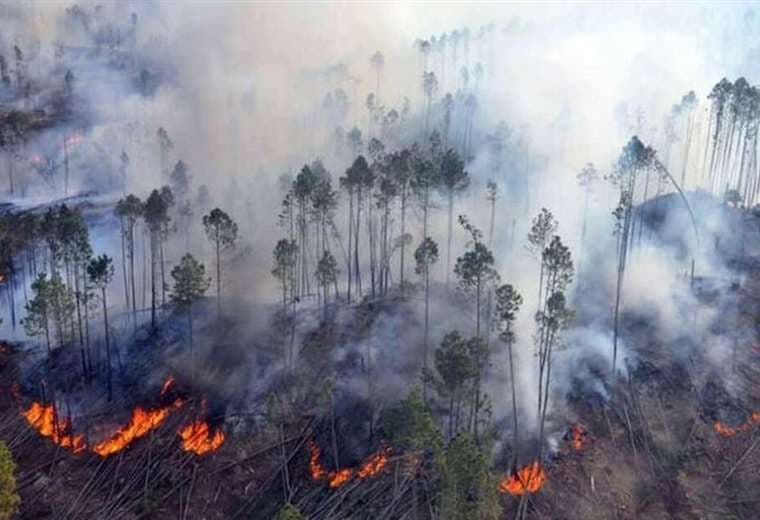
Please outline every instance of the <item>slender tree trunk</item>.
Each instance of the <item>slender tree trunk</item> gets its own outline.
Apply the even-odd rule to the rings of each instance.
[[[347,277],[347,300],[349,304],[351,303],[352,285],[352,263],[351,259],[353,235],[353,192],[350,188],[348,191],[349,195],[349,205],[348,240]]]
[[[400,264],[400,284],[402,295],[404,290],[405,245],[405,232],[406,228],[405,224],[406,208],[407,197],[406,194],[406,188],[404,188],[401,198],[401,241]]]
[[[104,285],[101,289],[102,293],[102,303],[104,318],[104,327],[106,346],[107,368],[107,378],[108,400],[110,402],[113,396],[112,387],[112,376],[111,353],[110,342],[109,327],[107,306],[106,293],[106,289]]]
[[[158,239],[160,258],[159,257],[160,264],[161,286],[161,297],[162,307],[166,305],[166,291],[165,268],[165,246],[166,238],[163,236],[168,236],[168,231],[164,231],[167,235],[159,235]]]
[[[134,221],[128,222],[129,228],[129,234],[128,243],[130,267],[131,291],[132,314],[134,327],[136,330],[137,324],[137,315],[135,273],[135,244],[134,229],[135,225]]]
[[[429,342],[429,268],[429,264],[427,260],[425,260],[424,274],[425,278],[425,307],[424,330],[423,359],[423,369],[424,373],[423,380],[423,398],[426,403],[427,401],[428,358]]]
[[[451,268],[450,270],[451,249],[452,241],[453,219],[453,190],[450,189],[448,193],[448,220],[447,243],[446,277],[446,288],[449,289],[450,275]]]
[[[362,198],[361,187],[357,191],[356,217],[356,221],[354,229],[355,233],[354,240],[354,263],[356,279],[356,285],[357,295],[361,296],[362,292],[361,277],[359,259],[359,246],[361,215],[361,210]]]
[[[513,438],[514,450],[512,465],[512,469],[516,468],[519,458],[519,440],[518,417],[518,412],[516,394],[516,389],[514,368],[513,355],[513,343],[511,340],[507,343],[509,359],[510,379],[513,414]]]
[[[191,366],[191,383],[192,387],[195,387],[196,367],[195,352],[194,348],[193,331],[192,304],[189,304],[188,307],[187,317],[188,321],[188,335],[190,348]]]
[[[481,347],[478,343],[475,357],[477,366],[476,373],[474,404],[474,422],[473,426],[474,436],[477,440],[478,436],[478,427],[480,404],[481,385],[482,373]],[[478,276],[476,288],[476,336],[479,340],[481,337],[481,328],[480,324],[481,320],[481,281],[479,276]]]
[[[151,325],[153,330],[155,331],[157,326],[157,315],[156,311],[157,303],[156,278],[156,267],[157,239],[155,231],[151,230],[150,235],[150,255],[151,277]]]
[[[221,318],[221,270],[220,247],[220,241],[219,230],[217,227],[216,232],[216,237],[215,241],[216,249],[216,270],[217,300],[217,313],[219,318]]]
[[[129,288],[127,268],[126,243],[124,217],[120,217],[120,229],[121,245],[122,267],[123,280],[125,295],[125,302],[128,313],[130,309],[130,303]]]

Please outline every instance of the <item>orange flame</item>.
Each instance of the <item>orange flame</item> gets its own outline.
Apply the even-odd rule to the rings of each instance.
[[[715,431],[720,435],[724,437],[731,437],[740,432],[745,432],[751,430],[756,425],[760,424],[760,411],[754,411],[747,421],[735,427],[728,426],[720,421],[715,421],[714,426]]]
[[[192,452],[198,455],[203,455],[210,452],[216,451],[223,443],[225,439],[224,433],[220,430],[216,430],[212,436],[210,433],[209,425],[204,421],[194,421],[194,422],[180,429],[179,434],[182,439],[182,450]]]
[[[332,472],[328,475],[328,480],[330,488],[336,488],[341,486],[349,480],[353,475],[355,471],[351,468],[343,468],[339,470]]]
[[[336,488],[341,486],[355,476],[360,479],[364,479],[379,474],[388,463],[391,449],[387,447],[369,456],[356,468],[342,468],[336,471],[328,471],[323,467],[319,461],[321,450],[313,441],[309,441],[309,447],[311,452],[310,459],[310,472],[314,480],[327,480],[330,488]]]
[[[584,439],[586,435],[586,431],[584,427],[577,423],[570,426],[570,437],[569,441],[572,448],[577,451],[583,449]]]
[[[86,450],[86,445],[83,435],[73,435],[71,432],[71,423],[66,419],[56,418],[56,412],[53,404],[43,405],[37,402],[33,402],[31,406],[23,415],[32,427],[34,427],[42,436],[50,438],[53,442],[64,448],[71,449],[75,454]]]
[[[93,451],[102,457],[106,457],[120,451],[137,439],[146,435],[151,431],[159,427],[166,419],[173,410],[179,407],[183,404],[182,400],[178,399],[171,405],[153,410],[147,410],[138,406],[133,410],[131,420],[127,425],[120,428],[112,437],[101,442],[95,445]]]
[[[362,463],[357,472],[359,478],[363,479],[377,474],[387,465],[391,451],[390,448],[386,448],[372,455]]]
[[[327,476],[327,471],[320,465],[319,459],[321,452],[320,448],[312,441],[309,441],[310,457],[310,472],[314,480],[321,480]]]
[[[505,477],[499,484],[499,491],[502,493],[508,493],[517,496],[523,495],[525,493],[536,493],[542,486],[547,478],[546,474],[538,460],[534,460],[532,463],[520,469],[515,473]]]

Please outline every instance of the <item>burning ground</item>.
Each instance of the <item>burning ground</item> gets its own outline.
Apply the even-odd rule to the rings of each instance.
[[[405,312],[395,313],[400,301],[341,309],[329,324],[305,311],[297,332],[305,364],[295,373],[265,378],[243,390],[219,392],[219,380],[253,379],[250,373],[269,374],[276,357],[275,337],[260,336],[269,319],[242,330],[236,318],[220,326],[202,316],[214,313],[212,301],[197,308],[198,335],[213,338],[212,344],[230,344],[230,338],[243,337],[256,346],[253,353],[230,347],[222,359],[202,350],[193,393],[181,350],[184,336],[171,315],[164,319],[158,337],[136,332],[118,401],[110,403],[75,393],[53,395],[51,380],[60,378],[56,387],[64,386],[75,358],[60,357],[42,385],[37,384],[41,368],[16,346],[7,343],[0,354],[3,388],[1,431],[19,462],[19,483],[24,517],[195,518],[268,517],[276,514],[283,493],[294,493],[296,506],[311,518],[400,517],[417,501],[424,501],[428,491],[422,485],[437,464],[434,445],[421,446],[387,435],[388,417],[357,386],[365,385],[362,357],[364,327],[356,312],[375,324],[389,319],[402,326]],[[624,329],[628,338],[627,375],[611,385],[590,359],[574,362],[585,368],[577,374],[551,418],[553,443],[543,460],[520,460],[513,472],[508,434],[496,458],[498,479],[490,483],[509,515],[525,500],[533,514],[549,517],[609,518],[612,510],[617,518],[722,518],[732,514],[751,518],[758,484],[757,413],[758,336],[744,330],[760,316],[755,287],[760,285],[760,267],[747,254],[742,286],[703,278],[683,282],[700,304],[693,311],[706,316],[737,300],[742,341],[732,353],[733,388],[727,388],[725,375],[710,360],[710,343],[726,335],[718,321],[700,344],[685,336],[663,343],[654,321],[644,321],[636,312],[625,313]],[[396,353],[393,338],[373,351],[374,370],[400,374],[411,370]],[[319,396],[312,391],[332,366],[338,384]],[[143,371],[151,365],[154,381],[147,387],[128,375]],[[288,387],[294,399],[286,402],[266,397],[280,394]],[[245,377],[239,374],[242,359],[247,367]],[[272,309],[257,308],[258,314],[272,314]]]
[[[759,23],[750,9],[738,20],[662,7],[562,9],[552,15],[502,4],[492,14],[526,14],[431,37],[418,33],[427,22],[462,24],[470,9],[408,5],[192,4],[83,1],[77,5],[0,2],[0,312],[0,438],[15,458],[20,518],[198,519],[517,518],[752,518],[757,510],[760,420],[760,169],[757,164],[760,90],[743,78],[718,81],[711,92],[689,93],[728,71],[753,77]],[[594,67],[593,89],[573,65],[580,55]]]

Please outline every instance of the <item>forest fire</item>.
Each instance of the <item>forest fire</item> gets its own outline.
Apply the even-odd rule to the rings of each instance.
[[[569,441],[570,445],[574,450],[579,451],[584,447],[584,442],[587,436],[587,433],[584,427],[576,423],[571,425],[569,433]]]
[[[388,463],[391,449],[386,447],[368,457],[356,468],[343,468],[336,471],[328,471],[323,467],[319,461],[321,450],[312,440],[309,443],[310,453],[310,472],[314,480],[327,480],[330,488],[336,488],[341,486],[355,476],[360,479],[364,479],[376,475],[382,471]]]
[[[58,418],[53,404],[43,405],[35,401],[28,410],[22,413],[31,426],[33,427],[44,437],[50,438],[53,442],[64,448],[69,449],[75,453],[80,453],[86,449],[86,444],[83,435],[74,435],[71,431],[71,425],[69,420]]]
[[[170,405],[153,410],[147,410],[139,406],[134,409],[132,413],[132,417],[129,423],[121,428],[111,437],[95,445],[93,451],[102,457],[106,457],[120,451],[125,448],[135,440],[144,436],[161,425],[174,409],[178,408],[183,404],[182,400],[178,399]]]
[[[182,440],[182,450],[192,452],[198,455],[204,455],[208,453],[216,451],[223,443],[225,439],[224,433],[220,430],[216,430],[212,435],[208,424],[204,421],[194,421],[194,422],[180,429],[179,434]]]
[[[502,493],[508,493],[512,495],[519,496],[525,493],[536,493],[542,486],[548,477],[538,460],[534,460],[532,463],[520,469],[511,475],[505,477],[499,484],[499,491]]]
[[[760,411],[754,411],[751,415],[745,422],[735,427],[732,427],[720,421],[715,421],[713,427],[718,434],[724,437],[731,437],[741,432],[745,432],[750,430],[756,425],[760,424]]]

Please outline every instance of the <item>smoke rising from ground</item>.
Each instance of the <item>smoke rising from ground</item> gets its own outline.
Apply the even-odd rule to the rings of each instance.
[[[501,189],[493,241],[499,272],[526,298],[517,326],[521,411],[531,425],[535,419],[533,339],[539,264],[523,250],[531,219],[543,207],[551,208],[560,223],[558,233],[570,246],[578,268],[583,197],[575,176],[589,160],[605,175],[631,134],[658,149],[663,141],[663,117],[684,93],[694,89],[702,100],[718,78],[742,73],[750,78],[759,71],[745,68],[755,49],[745,50],[741,37],[725,35],[730,27],[758,28],[756,21],[734,6],[645,4],[637,5],[480,5],[474,7],[441,3],[308,4],[118,2],[95,8],[94,4],[80,3],[91,14],[88,31],[64,12],[67,5],[56,3],[7,8],[0,45],[6,54],[13,42],[37,38],[45,58],[39,60],[50,84],[63,81],[63,68],[55,66],[54,42],[63,42],[66,63],[76,75],[75,94],[87,108],[88,119],[42,132],[28,148],[45,149],[60,166],[62,139],[81,131],[84,140],[72,154],[70,194],[92,190],[115,199],[121,196],[118,157],[124,150],[130,158],[126,190],[143,196],[163,183],[156,129],[165,128],[174,143],[169,163],[182,159],[189,167],[194,198],[200,185],[208,186],[212,206],[224,207],[240,224],[244,244],[227,266],[224,290],[233,299],[271,303],[277,299],[277,286],[270,273],[272,249],[282,232],[276,225],[282,197],[280,175],[295,175],[304,164],[322,157],[336,182],[350,162],[327,152],[331,132],[321,108],[326,94],[340,87],[348,94],[348,110],[340,124],[347,130],[355,125],[366,134],[369,123],[364,99],[377,88],[369,57],[378,49],[386,56],[379,97],[383,105],[401,110],[405,96],[411,101],[411,119],[422,122],[421,59],[413,41],[457,28],[494,24],[493,40],[487,45],[472,44],[469,64],[482,63],[486,73],[480,87],[475,127],[480,136],[491,134],[504,121],[515,154],[496,166],[486,146],[476,150],[467,168],[473,178],[470,190],[456,202],[455,214],[465,214],[486,233],[490,211],[485,201],[485,181],[493,177]],[[703,234],[697,245],[685,212],[680,210],[657,231],[659,238],[635,250],[624,292],[626,313],[651,316],[664,343],[685,336],[695,344],[710,334],[710,320],[703,314],[697,326],[684,330],[698,303],[683,292],[692,258],[698,271],[731,277],[725,257],[710,248],[711,235],[726,227],[725,214],[698,210]],[[580,320],[566,335],[567,349],[559,354],[555,405],[560,407],[579,364],[610,362],[610,312],[615,280],[615,243],[610,212],[618,196],[601,180],[590,201],[588,234],[573,301]],[[404,385],[398,368],[413,366],[420,343],[420,306],[413,299],[408,316],[382,315],[377,324],[378,384],[396,389]],[[110,24],[117,26],[142,61],[137,69],[119,68],[119,54],[105,49],[96,56],[78,56],[78,48],[93,45],[92,35]],[[474,322],[457,304],[435,301],[431,346],[453,327],[470,335]],[[495,352],[489,388],[497,419],[510,408],[504,354]],[[199,210],[189,247],[208,263],[212,254],[201,231]],[[430,235],[445,242],[446,214],[441,201],[432,213]],[[29,190],[38,200],[60,198],[60,186],[37,180]],[[462,81],[448,70],[437,97],[456,90]],[[95,234],[95,246],[117,256],[118,242]],[[462,253],[467,237],[457,226],[454,237],[454,258]],[[409,213],[415,246],[420,240],[419,210]],[[720,345],[709,354],[719,367],[730,345]],[[444,256],[432,272],[437,281],[444,280]],[[167,253],[171,264],[184,252],[176,246]],[[623,335],[621,360],[628,357],[628,339]],[[430,56],[429,69],[437,71],[439,57]],[[353,392],[365,392],[360,381],[352,380]],[[345,350],[361,352],[363,345],[348,345]],[[343,225],[343,205],[336,218]]]

